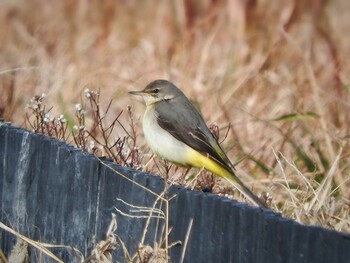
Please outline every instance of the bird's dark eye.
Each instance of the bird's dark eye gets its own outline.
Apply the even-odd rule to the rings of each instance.
[[[153,93],[157,94],[159,91],[159,89],[157,88],[153,90]]]

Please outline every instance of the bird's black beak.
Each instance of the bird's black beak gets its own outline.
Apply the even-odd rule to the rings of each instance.
[[[127,93],[134,95],[142,95],[146,92],[142,91],[130,91]]]

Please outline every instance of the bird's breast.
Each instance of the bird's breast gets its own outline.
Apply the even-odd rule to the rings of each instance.
[[[155,107],[151,106],[147,107],[143,118],[143,129],[145,138],[149,146],[154,153],[163,158],[167,160],[178,164],[187,165],[187,155],[189,151],[189,146],[179,141],[168,132],[159,126],[157,120],[157,116]]]

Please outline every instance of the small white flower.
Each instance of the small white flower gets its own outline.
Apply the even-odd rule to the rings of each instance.
[[[76,111],[81,111],[81,104],[76,104],[75,107]]]
[[[58,122],[62,123],[66,123],[67,121],[62,114],[58,117]]]
[[[39,108],[38,104],[32,104],[31,107],[34,111],[35,110]]]
[[[91,96],[91,92],[87,87],[84,91],[85,95],[85,97],[90,98]]]
[[[54,118],[51,114],[47,113],[46,113],[43,120],[44,122],[48,122],[53,121]]]
[[[90,146],[89,144],[90,149],[93,149],[95,146],[95,142],[94,141],[90,141]]]

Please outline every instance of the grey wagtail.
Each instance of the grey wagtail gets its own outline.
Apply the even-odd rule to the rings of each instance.
[[[165,80],[155,80],[146,86],[145,90],[139,91],[131,91],[130,94],[142,96],[146,105],[146,108],[143,119],[143,130],[146,140],[153,152],[162,158],[179,165],[199,168],[203,168],[217,175],[226,179],[254,204],[267,209],[269,207],[242,183],[243,182],[235,175],[233,166],[232,164],[210,131],[202,117],[181,90],[172,83]]]

